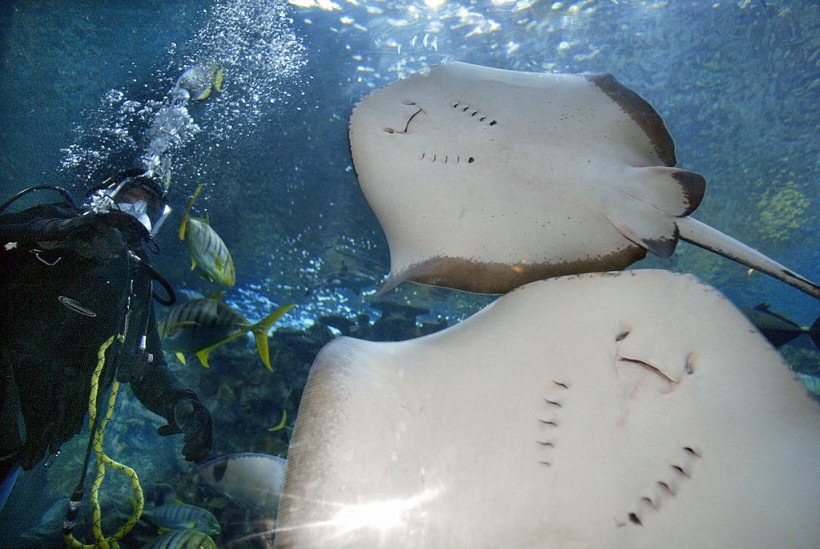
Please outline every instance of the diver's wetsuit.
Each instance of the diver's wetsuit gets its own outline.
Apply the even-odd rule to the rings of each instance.
[[[186,431],[184,453],[189,460],[202,461],[211,447],[211,418],[192,391],[180,387],[168,369],[160,346],[152,303],[152,278],[142,243],[149,235],[137,220],[118,211],[78,217],[76,210],[63,204],[33,207],[22,212],[0,216],[0,384],[0,464],[15,461],[28,470],[81,430],[88,405],[88,398],[99,347],[113,334],[124,334],[125,340],[108,348],[98,399],[102,403],[116,373],[118,380],[128,382],[142,404],[168,421],[161,434]],[[198,413],[196,419],[181,425],[179,402]],[[147,338],[145,352],[139,348],[143,335]]]

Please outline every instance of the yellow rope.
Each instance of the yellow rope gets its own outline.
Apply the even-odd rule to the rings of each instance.
[[[132,469],[113,460],[104,453],[103,449],[104,431],[108,421],[112,416],[120,383],[114,379],[105,416],[101,421],[98,428],[93,434],[93,445],[96,457],[97,471],[91,490],[91,502],[93,514],[92,523],[92,532],[96,543],[89,545],[83,544],[77,540],[69,533],[64,536],[65,542],[74,549],[117,549],[119,540],[131,530],[141,515],[144,507],[144,496],[136,472]],[[101,511],[99,501],[99,489],[104,479],[106,466],[122,472],[129,477],[135,494],[134,512],[122,527],[114,534],[107,539],[102,531],[101,522]],[[98,413],[96,401],[99,390],[99,382],[105,362],[105,354],[107,350],[114,341],[114,335],[100,346],[98,353],[98,362],[92,377],[89,401],[89,429],[93,428]]]

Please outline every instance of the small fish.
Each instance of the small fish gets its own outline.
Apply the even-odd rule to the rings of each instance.
[[[211,459],[196,466],[197,471],[204,482],[219,493],[245,508],[267,516],[272,516],[276,514],[282,492],[287,465],[287,460],[278,456],[260,453],[235,453]]]
[[[235,269],[229,250],[214,229],[210,226],[208,218],[198,218],[190,216],[191,207],[204,186],[200,184],[189,200],[179,231],[179,238],[186,242],[191,259],[191,271],[198,267],[202,276],[211,282],[233,287],[235,283]]]
[[[50,505],[40,518],[39,522],[24,531],[20,534],[21,546],[28,547],[52,547],[65,546],[62,530],[67,511],[69,507],[70,497],[62,497]],[[89,518],[87,508],[81,507],[79,519],[81,521]]]
[[[163,340],[163,348],[176,353],[184,364],[184,353],[195,353],[204,367],[208,368],[208,354],[214,349],[241,336],[249,330],[253,333],[260,356],[268,369],[273,370],[270,363],[267,334],[273,324],[293,306],[293,304],[284,305],[255,324],[249,322],[223,302],[221,298],[224,292],[220,291],[206,298],[193,299],[172,307],[166,316],[158,322],[160,336]]]
[[[327,277],[323,281],[321,285],[322,289],[348,289],[360,294],[363,290],[373,288],[375,284],[374,283],[377,277],[370,275],[362,270],[358,269],[350,269],[344,261],[338,271]]]
[[[177,81],[171,93],[173,97],[185,96],[201,101],[207,99],[210,95],[213,88],[220,93],[224,74],[224,68],[214,62],[206,62],[197,64],[184,71]]]
[[[159,164],[158,173],[159,174],[163,189],[166,193],[169,190],[172,177],[173,168],[172,165],[172,160],[170,155],[163,157]]]
[[[221,527],[216,517],[208,511],[200,507],[180,502],[166,504],[144,512],[143,516],[161,529],[176,530],[194,530],[209,535],[217,535],[221,533]]]
[[[194,529],[186,529],[182,530],[173,530],[166,532],[155,539],[144,547],[148,549],[216,549],[217,545],[209,535]]]
[[[803,334],[810,334],[815,346],[820,347],[820,318],[816,319],[811,327],[803,327],[781,314],[770,310],[768,304],[762,303],[750,308],[741,309],[746,316],[773,346],[780,347],[790,342]]]

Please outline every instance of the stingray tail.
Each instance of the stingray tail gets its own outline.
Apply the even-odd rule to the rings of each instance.
[[[680,238],[705,249],[709,250],[778,279],[820,300],[820,286],[780,264],[754,249],[715,229],[691,217],[683,217],[676,220]]]

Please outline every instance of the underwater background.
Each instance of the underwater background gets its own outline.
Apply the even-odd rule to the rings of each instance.
[[[454,324],[492,301],[493,297],[407,284],[384,296],[372,296],[389,269],[388,243],[357,185],[346,137],[351,107],[368,92],[429,64],[454,60],[525,71],[608,72],[649,101],[662,116],[676,141],[678,166],[704,174],[710,186],[695,216],[810,278],[818,279],[820,222],[817,213],[820,166],[820,6],[815,0],[666,1],[588,0],[575,2],[519,1],[238,0],[212,1],[10,1],[0,6],[0,197],[4,198],[32,185],[48,183],[67,187],[79,201],[87,188],[122,169],[137,165],[146,148],[148,129],[180,74],[197,63],[216,62],[225,69],[222,90],[186,107],[188,115],[168,147],[173,163],[169,198],[175,214],[156,241],[161,251],[152,264],[174,284],[181,296],[208,295],[220,289],[191,272],[188,252],[175,233],[187,201],[199,184],[206,185],[195,207],[196,215],[207,216],[232,253],[238,279],[223,299],[252,322],[281,305],[295,303],[271,337],[272,374],[264,368],[250,339],[242,338],[214,352],[207,370],[191,359],[186,367],[168,353],[169,366],[203,397],[214,418],[214,455],[257,451],[286,457],[289,434],[310,364],[321,346],[341,332],[381,340],[407,339]],[[244,537],[262,528],[202,487],[179,455],[179,441],[154,434],[160,423],[125,391],[106,435],[110,453],[137,470],[148,494],[167,493],[215,512],[222,523],[221,546],[265,546],[263,541]],[[671,259],[646,258],[632,268],[661,268],[694,273],[742,308],[764,303],[806,327],[820,315],[820,305],[794,288],[683,242]],[[80,435],[67,444],[53,466],[22,474],[0,519],[0,547],[49,546],[49,506],[69,495],[77,478],[86,438]],[[817,371],[818,353],[809,344],[781,348],[788,362],[799,371]],[[129,512],[127,496],[110,496],[109,506]],[[269,431],[285,417],[285,429]]]

